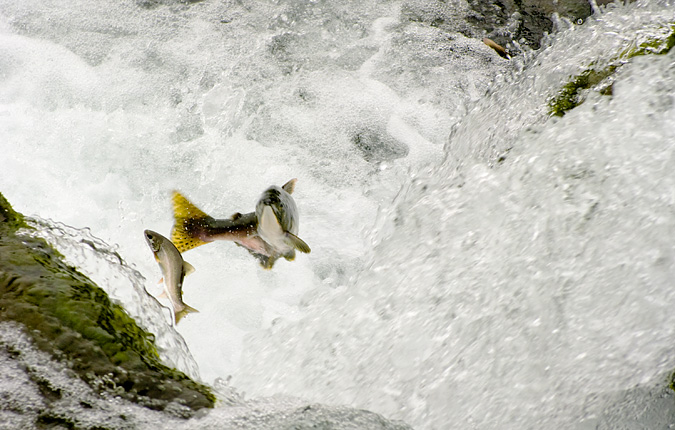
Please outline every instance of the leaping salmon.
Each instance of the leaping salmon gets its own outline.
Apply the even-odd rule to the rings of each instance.
[[[150,230],[145,230],[144,233],[146,240],[152,251],[162,271],[164,287],[164,291],[160,297],[165,296],[169,299],[172,305],[175,323],[176,325],[186,314],[198,311],[184,303],[182,299],[182,288],[184,277],[194,271],[194,267],[184,261],[180,253],[176,248],[171,241],[160,234]]]
[[[271,269],[278,258],[283,257],[290,261],[295,258],[295,250],[305,253],[311,252],[310,247],[298,237],[299,217],[296,204],[291,195],[294,190],[297,179],[292,179],[281,187],[271,186],[262,194],[257,203],[255,212],[243,214],[236,213],[228,219],[215,219],[198,208],[179,192],[174,191],[172,198],[175,221],[170,238],[179,251],[183,252],[216,240],[224,240],[231,241],[245,248],[258,259],[264,268]]]

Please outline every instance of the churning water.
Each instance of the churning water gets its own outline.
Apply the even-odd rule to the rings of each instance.
[[[286,394],[316,402],[364,408],[422,429],[665,428],[675,423],[673,397],[666,388],[669,372],[675,371],[675,168],[675,54],[635,57],[616,70],[610,98],[591,91],[585,103],[559,118],[547,115],[547,100],[573,76],[615,60],[618,52],[662,34],[675,23],[673,2],[643,2],[610,7],[581,25],[558,21],[559,31],[538,53],[504,61],[478,40],[402,19],[400,2],[298,1],[113,2],[0,1],[0,190],[18,211],[88,229],[92,234],[49,223],[50,237],[95,280],[128,283],[112,292],[146,326],[157,332],[167,361],[209,383],[232,375],[232,384],[252,397]],[[170,191],[177,188],[208,214],[222,218],[252,209],[259,194],[270,184],[280,185],[297,176],[295,197],[301,216],[300,235],[313,251],[264,272],[246,251],[229,243],[208,244],[183,255],[198,270],[185,280],[184,301],[197,310],[172,331],[168,312],[138,291],[159,294],[159,270],[141,234],[146,227],[167,234],[171,226]],[[72,243],[82,242],[98,256],[84,255]]]

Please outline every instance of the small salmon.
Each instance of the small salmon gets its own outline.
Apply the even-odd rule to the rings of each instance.
[[[175,324],[178,324],[181,318],[190,313],[198,311],[184,303],[182,299],[182,288],[184,277],[194,271],[194,267],[188,263],[184,261],[179,251],[170,240],[160,234],[150,230],[145,230],[144,233],[146,240],[152,251],[162,271],[164,286],[164,292],[160,297],[166,296],[171,302],[173,309]]]

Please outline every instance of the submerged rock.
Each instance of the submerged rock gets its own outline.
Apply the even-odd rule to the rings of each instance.
[[[14,211],[0,193],[0,321],[12,321],[20,324],[37,348],[60,361],[98,392],[122,397],[152,409],[177,411],[181,415],[190,416],[196,410],[212,407],[216,399],[209,388],[194,381],[184,374],[161,363],[154,342],[154,336],[140,328],[120,305],[112,302],[105,291],[76,269],[67,265],[60,254],[42,239],[31,236],[21,214]],[[6,343],[0,343],[0,349],[8,350]]]
[[[136,4],[142,8],[147,9],[153,9],[162,6],[179,6],[183,5],[187,6],[204,1],[202,0],[137,0]]]
[[[379,133],[368,130],[363,130],[356,133],[352,136],[352,141],[362,154],[366,161],[375,163],[384,161],[388,161],[407,156],[409,152],[409,148],[404,144],[383,133]]]

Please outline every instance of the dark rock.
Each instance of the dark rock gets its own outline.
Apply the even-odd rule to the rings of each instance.
[[[330,407],[317,404],[313,404],[298,408],[291,412],[286,412],[280,428],[295,429],[299,430],[303,429],[331,429],[340,430],[355,429],[388,430],[409,430],[412,428],[405,423],[400,421],[390,421],[377,414],[368,411],[343,407]]]
[[[411,21],[422,22],[449,32],[459,32],[466,36],[481,39],[486,36],[501,46],[506,46],[513,40],[538,50],[543,34],[553,32],[552,14],[556,13],[560,16],[575,22],[589,17],[592,11],[588,0],[461,0],[452,2],[447,0],[424,1],[410,0],[405,2],[402,11],[403,16]]]
[[[182,5],[190,5],[196,3],[202,2],[204,0],[137,0],[137,5],[145,9],[153,9],[161,6]]]

